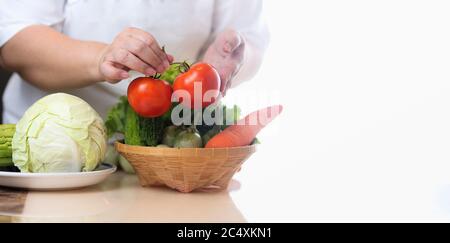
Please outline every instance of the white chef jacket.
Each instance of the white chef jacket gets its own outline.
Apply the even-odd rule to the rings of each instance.
[[[262,8],[262,0],[38,0],[0,0],[0,46],[2,46],[19,31],[28,26],[38,24],[47,25],[75,39],[97,41],[111,43],[117,34],[127,27],[135,27],[140,28],[152,34],[161,45],[165,45],[167,52],[173,55],[179,61],[188,60],[192,62],[196,61],[200,52],[206,48],[216,34],[227,28],[233,28],[243,34],[247,41],[263,49],[267,46],[268,32],[261,16]],[[16,123],[27,109],[37,100],[49,93],[33,86],[21,78],[18,74],[14,74],[7,85],[3,99],[4,105],[4,123]],[[111,84],[104,82],[68,92],[83,99],[93,106],[101,116],[105,117],[108,109],[117,102],[117,97],[125,94],[131,78],[116,84]]]

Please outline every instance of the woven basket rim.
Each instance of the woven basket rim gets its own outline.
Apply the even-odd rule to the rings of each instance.
[[[168,153],[177,153],[194,154],[198,154],[203,152],[208,153],[212,152],[217,153],[223,152],[230,153],[246,151],[251,152],[255,152],[256,150],[257,144],[245,146],[236,147],[220,148],[166,148],[146,146],[127,145],[119,141],[115,141],[115,146],[118,152],[124,152],[145,155],[159,153],[167,154]]]
[[[153,186],[164,185],[182,192],[190,192],[196,189],[211,186],[214,188],[223,189],[227,188],[228,184],[235,173],[239,170],[241,165],[256,151],[256,145],[227,148],[165,148],[127,145],[117,141],[115,144],[116,150],[129,161],[134,168],[139,178],[141,186]]]

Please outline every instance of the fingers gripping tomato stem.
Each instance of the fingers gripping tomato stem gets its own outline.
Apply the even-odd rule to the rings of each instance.
[[[159,73],[157,72],[153,75],[147,76],[147,77],[155,79],[160,79],[162,75],[162,73]],[[165,49],[165,45],[164,44],[161,48],[162,52],[165,54],[167,54]]]

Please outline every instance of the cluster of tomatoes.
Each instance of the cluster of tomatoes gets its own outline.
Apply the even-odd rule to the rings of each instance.
[[[184,72],[179,75],[175,80],[172,87],[169,83],[156,77],[141,77],[134,80],[129,85],[127,94],[130,106],[141,116],[149,118],[161,116],[171,109],[172,102],[172,95],[174,95],[174,101],[179,102],[187,107],[196,109],[203,108],[215,102],[220,97],[220,86],[221,84],[220,77],[216,69],[207,63],[197,63]],[[195,88],[201,86],[200,90]],[[189,101],[184,99],[189,97]],[[208,99],[205,98],[207,93]],[[182,96],[177,94],[184,94]]]

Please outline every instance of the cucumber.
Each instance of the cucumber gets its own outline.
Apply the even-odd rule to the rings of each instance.
[[[140,131],[140,119],[136,112],[129,106],[127,109],[126,113],[125,132],[125,143],[129,145],[135,145],[139,146],[144,145],[142,141],[141,142]]]
[[[11,158],[12,156],[12,150],[0,150],[0,158]]]
[[[0,158],[0,167],[7,167],[12,166],[14,165],[12,159],[13,158]]]
[[[10,142],[8,143],[0,144],[0,151],[3,150],[11,150],[11,143]]]
[[[141,117],[139,118],[140,122],[140,131],[141,142],[145,144],[143,145],[150,146],[157,146],[160,142],[162,140],[164,129],[164,125],[165,125],[163,120],[161,117],[153,118],[145,118]]]
[[[11,144],[12,140],[12,137],[0,137],[0,144],[9,143]]]
[[[15,127],[13,128],[8,127],[4,127],[4,125],[0,125],[0,137],[8,137],[12,138],[15,132]]]

